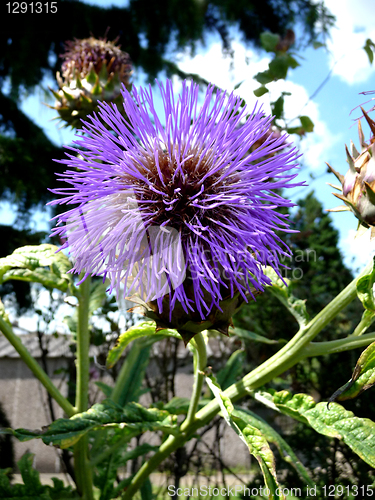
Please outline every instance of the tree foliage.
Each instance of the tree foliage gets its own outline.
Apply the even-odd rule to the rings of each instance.
[[[63,157],[63,152],[52,143],[40,128],[20,110],[20,104],[25,94],[41,84],[45,75],[53,78],[61,63],[61,55],[66,41],[91,36],[117,39],[122,49],[130,54],[135,68],[144,70],[150,82],[159,74],[186,76],[175,64],[175,54],[187,49],[194,53],[198,42],[207,42],[209,33],[219,33],[224,51],[231,53],[231,27],[237,27],[242,35],[244,42],[260,48],[260,34],[266,30],[283,35],[289,29],[301,25],[306,44],[316,39],[319,33],[326,31],[332,20],[322,3],[316,3],[310,0],[266,0],[262,2],[242,0],[234,3],[226,0],[212,0],[201,2],[194,0],[186,0],[181,9],[181,2],[174,0],[163,0],[151,3],[145,0],[132,0],[122,8],[92,6],[77,0],[59,0],[55,14],[45,12],[38,15],[38,24],[30,11],[22,15],[8,14],[0,32],[0,139],[0,162],[2,174],[0,181],[0,198],[17,203],[19,216],[27,214],[34,208],[45,204],[51,198],[48,189],[55,186],[55,172],[62,168],[51,159]],[[22,222],[27,224],[25,217]]]

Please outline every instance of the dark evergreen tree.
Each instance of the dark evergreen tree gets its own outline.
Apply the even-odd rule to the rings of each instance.
[[[50,196],[47,188],[55,186],[55,173],[61,167],[51,159],[63,157],[63,152],[54,146],[40,129],[21,112],[18,105],[25,92],[40,84],[45,74],[54,77],[60,66],[64,43],[75,38],[86,38],[92,35],[98,38],[106,36],[111,40],[117,38],[122,49],[130,54],[135,67],[144,69],[151,82],[159,74],[187,76],[174,63],[174,55],[183,49],[189,49],[194,52],[197,42],[207,40],[208,33],[217,32],[221,36],[224,50],[230,52],[230,26],[238,26],[245,42],[259,47],[259,34],[268,30],[282,35],[297,24],[302,24],[306,43],[315,40],[322,25],[324,33],[332,20],[323,5],[310,0],[266,0],[262,2],[243,0],[235,3],[224,0],[213,0],[202,2],[168,0],[153,2],[142,0],[131,0],[124,8],[91,6],[76,0],[61,0],[54,2],[57,12],[47,11],[48,2],[43,4],[43,13],[31,13],[30,5],[26,13],[3,12],[13,8],[12,2],[2,7],[4,20],[0,36],[0,138],[0,197],[17,203],[20,214],[27,214],[31,208],[43,205]]]

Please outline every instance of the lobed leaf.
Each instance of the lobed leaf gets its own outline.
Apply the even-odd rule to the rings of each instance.
[[[285,500],[282,490],[279,486],[276,475],[274,455],[263,433],[256,427],[249,422],[249,419],[244,419],[242,414],[234,409],[233,405],[229,397],[224,394],[213,375],[206,375],[206,381],[214,395],[220,406],[222,415],[229,426],[233,429],[248,448],[250,453],[255,457],[259,464],[265,481],[265,485],[270,492],[269,499],[276,500]]]
[[[61,448],[67,448],[74,445],[81,437],[91,431],[105,427],[112,427],[122,429],[124,435],[128,433],[134,433],[140,434],[147,431],[163,430],[169,433],[173,433],[177,426],[176,418],[164,410],[160,410],[155,408],[147,409],[137,403],[129,403],[123,408],[110,400],[105,400],[101,403],[94,404],[87,412],[75,415],[69,419],[61,418],[53,422],[39,431],[35,431],[24,429],[0,429],[0,433],[12,434],[21,441],[25,441],[36,438],[41,438],[45,444],[57,446]]]
[[[125,332],[121,334],[117,340],[116,344],[108,353],[106,364],[107,368],[112,368],[120,358],[123,352],[130,342],[139,338],[153,336],[153,341],[157,341],[164,337],[173,337],[181,339],[180,335],[176,330],[168,329],[158,330],[156,333],[156,323],[147,321],[149,322],[143,322],[131,327]]]
[[[55,486],[43,485],[40,480],[39,472],[32,467],[34,455],[27,452],[18,462],[17,464],[22,476],[23,484],[12,484],[8,474],[11,470],[10,469],[0,470],[0,500],[38,500],[79,499],[78,493],[73,490],[71,486],[64,486],[63,482],[56,478],[52,478]]]
[[[240,416],[244,422],[246,422],[260,430],[268,442],[275,444],[284,460],[292,465],[292,466],[308,486],[312,487],[316,484],[312,480],[308,471],[300,461],[286,441],[264,420],[254,413],[247,409],[236,407],[235,408],[234,414]]]
[[[233,333],[237,336],[242,339],[269,344],[276,344],[285,342],[280,339],[276,340],[265,337],[254,332],[235,327]]]
[[[374,438],[375,428],[375,423],[369,419],[356,417],[352,412],[346,410],[341,405],[334,403],[328,407],[327,403],[315,403],[314,399],[310,396],[305,394],[299,394],[293,395],[287,391],[274,392],[273,390],[266,392],[260,392],[255,394],[256,399],[290,416],[295,419],[310,425],[316,431],[321,434],[331,437],[341,439],[361,458],[372,467],[375,467],[375,442]]]
[[[59,247],[49,244],[41,244],[43,245],[21,247],[15,250],[12,254],[0,259],[0,284],[9,280],[18,280],[39,283],[48,288],[55,288],[65,292],[72,283],[72,277],[68,272],[72,267],[68,258],[61,252],[56,253]]]

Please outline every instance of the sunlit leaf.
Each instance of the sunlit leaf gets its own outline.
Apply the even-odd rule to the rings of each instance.
[[[267,422],[257,415],[249,410],[235,407],[235,415],[241,416],[242,420],[255,427],[260,430],[268,442],[275,444],[284,460],[291,464],[291,465],[297,472],[307,485],[313,487],[315,483],[313,482],[307,469],[303,465],[288,444]]]
[[[287,391],[274,392],[273,390],[266,392],[260,392],[255,394],[256,399],[277,410],[297,420],[310,425],[317,432],[324,435],[340,439],[345,443],[361,458],[367,463],[375,468],[375,442],[374,438],[375,430],[375,423],[369,419],[356,417],[352,412],[346,410],[340,405],[334,402],[328,407],[326,402],[316,403],[311,396],[304,394],[299,394],[293,395]]]
[[[269,499],[278,500],[286,500],[278,483],[276,475],[274,455],[265,437],[259,429],[250,424],[250,422],[243,419],[243,415],[235,410],[229,397],[224,394],[213,375],[206,375],[206,382],[214,395],[221,409],[221,414],[227,423],[237,434],[241,440],[245,443],[249,450],[250,454],[254,456],[258,462],[261,469],[266,486],[270,492]]]
[[[124,434],[140,434],[147,431],[163,430],[169,433],[174,433],[177,425],[176,418],[165,411],[153,408],[147,409],[137,403],[129,403],[123,408],[109,400],[105,400],[101,403],[97,403],[86,412],[75,415],[69,419],[63,418],[57,420],[53,422],[39,431],[24,429],[0,429],[0,434],[13,434],[19,441],[25,441],[36,438],[41,438],[45,444],[57,446],[61,448],[67,448],[74,445],[82,436],[91,431],[105,427],[121,428]]]
[[[154,336],[155,341],[165,337],[172,337],[181,339],[180,335],[176,330],[168,329],[158,330],[156,333],[156,324],[153,322],[143,322],[129,328],[126,332],[121,334],[117,340],[116,345],[112,348],[108,354],[106,364],[108,369],[114,366],[120,358],[123,352],[130,342],[139,338],[145,337]]]
[[[72,283],[72,277],[68,272],[72,267],[68,258],[61,252],[56,253],[58,249],[56,246],[49,244],[41,244],[43,245],[21,247],[15,250],[12,254],[0,259],[0,284],[9,280],[18,280],[39,283],[48,288],[55,288],[65,292]]]

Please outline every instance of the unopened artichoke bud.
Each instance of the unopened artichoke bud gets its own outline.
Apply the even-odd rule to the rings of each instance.
[[[51,89],[56,99],[53,109],[57,110],[62,121],[74,128],[82,128],[81,119],[85,119],[88,115],[98,111],[97,101],[103,101],[116,104],[121,114],[125,116],[121,91],[122,83],[129,91],[131,86],[129,81],[132,70],[130,56],[124,52],[115,44],[116,40],[112,42],[92,37],[85,39],[66,42],[66,51],[62,56],[64,60],[60,75],[59,71],[56,76],[60,89],[56,92]]]
[[[245,300],[238,291],[232,296],[229,295],[219,302],[218,306],[213,307],[204,320],[198,312],[185,311],[183,307],[180,303],[176,303],[173,308],[173,315],[170,314],[170,299],[169,295],[163,296],[163,308],[160,312],[157,300],[145,304],[133,297],[129,297],[130,300],[138,302],[141,306],[131,309],[155,321],[157,326],[157,331],[163,329],[169,328],[178,330],[186,346],[192,338],[197,334],[205,330],[215,330],[229,337],[229,327],[233,326],[232,317],[241,307],[245,303],[253,297],[249,297]],[[193,299],[193,289],[189,290],[185,283],[185,290]],[[259,291],[253,289],[253,296],[259,295]],[[204,297],[208,300],[208,293],[203,292]]]
[[[351,145],[351,153],[346,146],[347,162],[348,160],[349,168],[345,176],[337,172],[328,163],[327,165],[341,183],[341,187],[330,184],[342,194],[332,193],[338,198],[344,202],[344,205],[328,210],[333,212],[349,210],[353,212],[359,221],[359,226],[366,228],[371,227],[371,237],[375,237],[375,123],[361,107],[364,116],[370,127],[372,135],[369,144],[365,142],[364,136],[360,120],[358,120],[358,127],[360,143],[361,148],[360,153],[352,142]]]

